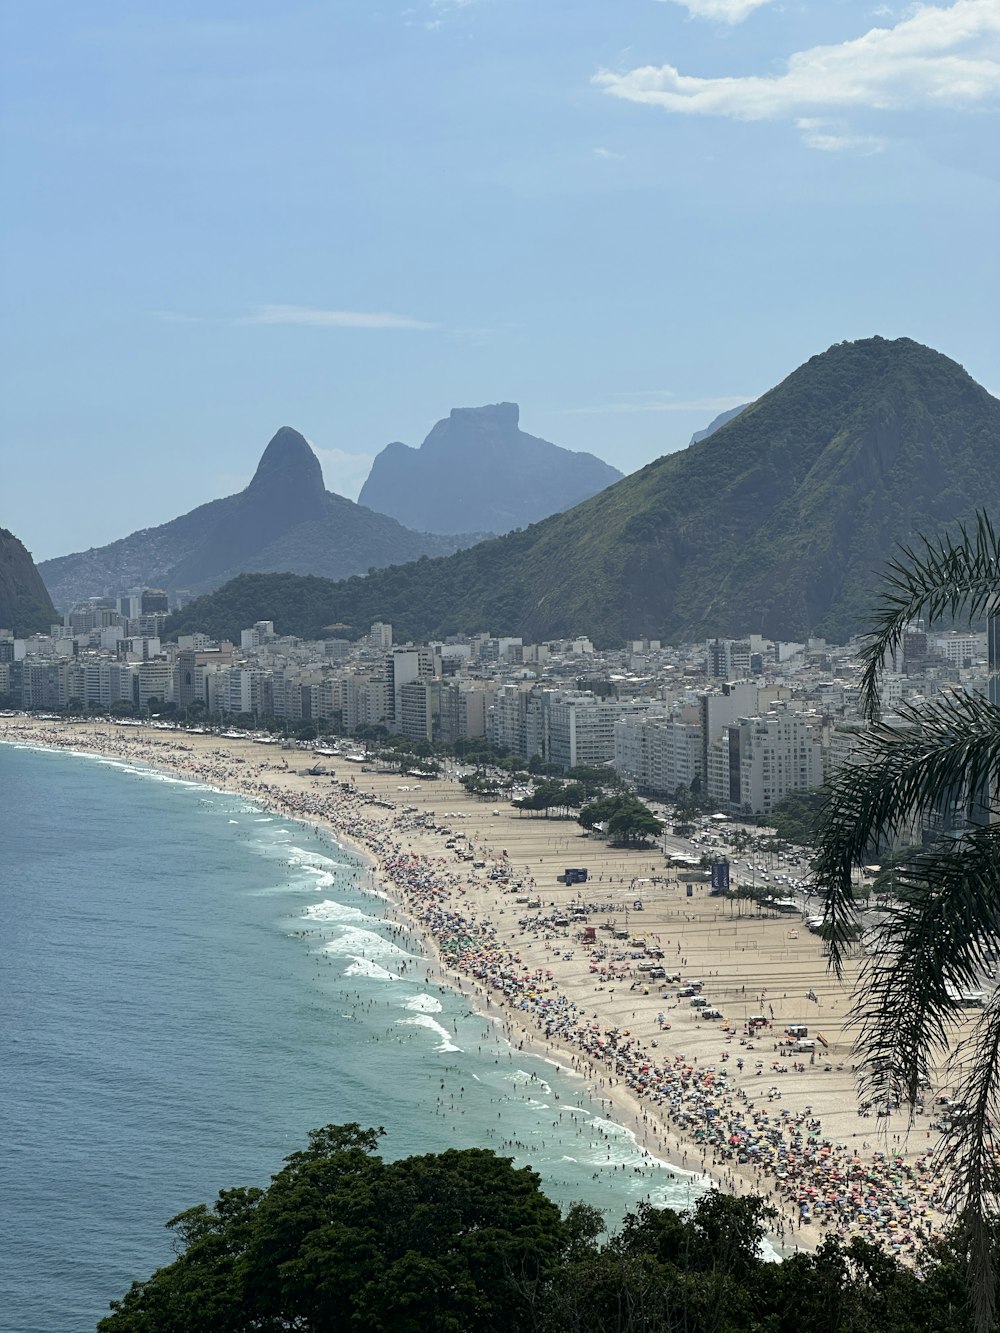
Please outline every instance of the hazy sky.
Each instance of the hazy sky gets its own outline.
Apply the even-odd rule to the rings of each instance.
[[[266,0],[34,0],[9,6],[0,40],[4,288],[0,517],[41,559],[110,540],[242,487],[274,430],[290,423],[318,448],[329,487],[355,497],[374,453],[396,438],[415,445],[452,406],[517,400],[523,428],[567,447],[591,450],[627,471],[681,445],[720,410],[762,392],[830,343],[875,334],[913,337],[955,358],[992,391],[1000,391],[1000,189],[1000,0],[884,6],[845,0]]]

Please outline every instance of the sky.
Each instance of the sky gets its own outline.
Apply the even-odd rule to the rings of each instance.
[[[760,394],[831,343],[874,335],[912,337],[954,358],[992,392],[1000,392],[1000,0],[903,5],[836,0],[162,0],[37,0],[7,7],[0,35],[2,337],[0,401],[0,518],[40,560],[107,542],[243,488],[269,438],[283,424],[300,429],[320,455],[328,488],[355,499],[375,454],[393,439],[416,445],[452,407],[517,401],[523,429],[568,448],[591,451],[627,472],[683,445],[719,412]]]

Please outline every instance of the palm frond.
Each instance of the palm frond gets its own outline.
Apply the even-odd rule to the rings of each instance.
[[[853,888],[854,870],[869,858],[873,848],[896,840],[920,818],[971,800],[996,799],[1000,792],[1000,709],[978,695],[942,696],[920,709],[900,708],[901,727],[877,724],[861,738],[853,760],[836,775],[829,787],[813,867],[815,882],[825,897],[824,931],[833,967],[842,975],[846,944],[855,937],[859,916]]]
[[[940,697],[918,708],[899,707],[900,725],[881,723],[880,683],[887,657],[896,651],[910,622],[922,617],[929,626],[948,616],[972,621],[985,613],[1000,614],[1000,537],[986,514],[977,512],[974,527],[960,526],[956,536],[904,546],[888,567],[871,639],[864,651],[860,698],[870,726],[851,761],[830,784],[813,869],[826,901],[824,922],[832,968],[842,975],[847,943],[860,930],[860,906],[854,895],[853,874],[874,849],[893,843],[906,831],[951,818],[959,831],[917,854],[895,872],[896,901],[886,916],[864,971],[851,1019],[860,1027],[856,1048],[862,1056],[861,1093],[914,1102],[937,1054],[949,1049],[956,1012],[955,991],[976,987],[987,953],[1000,945],[1000,825],[989,819],[1000,803],[1000,709],[977,695]],[[1000,1208],[1000,1167],[994,1135],[1000,1119],[1000,990],[996,991],[972,1037],[949,1056],[948,1069],[960,1092],[962,1115],[939,1163],[948,1179],[949,1196],[964,1229],[975,1329],[983,1333],[992,1325],[995,1300],[995,1237]]]
[[[860,1029],[856,1047],[863,1057],[861,1087],[866,1100],[885,1096],[914,1105],[936,1054],[946,1051],[958,1016],[956,992],[974,988],[1000,931],[1000,828],[980,828],[958,838],[942,839],[941,844],[912,858],[894,875],[896,901],[883,911],[884,921],[875,941],[852,1017]]]
[[[880,710],[879,685],[886,656],[898,649],[908,624],[922,615],[929,625],[947,615],[972,620],[988,611],[1000,591],[1000,538],[987,514],[977,511],[973,530],[961,524],[956,537],[946,536],[934,541],[922,537],[915,547],[901,546],[900,555],[889,563],[884,578],[885,588],[874,612],[875,634],[863,654],[864,668],[861,680],[861,695],[865,717],[877,720]]]
[[[997,1126],[1000,1121],[1000,992],[996,992],[983,1014],[973,1038],[956,1050],[950,1063],[958,1088],[964,1123],[947,1145],[939,1163],[949,1177],[948,1202],[954,1207],[965,1238],[975,1327],[982,1333],[991,1328],[995,1304],[995,1240],[1000,1182],[997,1154]]]

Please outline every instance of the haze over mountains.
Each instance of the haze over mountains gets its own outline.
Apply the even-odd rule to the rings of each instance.
[[[507,402],[475,408],[455,408],[433,427],[418,450],[399,442],[390,443],[376,458],[359,496],[359,503],[391,516],[409,528],[448,535],[460,529],[502,534],[565,510],[621,479],[622,472],[591,454],[574,452],[520,431],[518,404]]]
[[[587,632],[601,645],[647,635],[670,640],[751,633],[796,640],[817,633],[838,641],[866,627],[873,585],[896,544],[968,518],[978,506],[1000,512],[1000,404],[954,361],[911,340],[874,338],[834,346],[811,359],[709,437],[656,461],[573,508],[536,525],[446,557],[331,585],[282,577],[245,577],[175,617],[172,628],[230,634],[257,619],[273,619],[281,632],[319,633],[327,623],[345,623],[358,635],[375,619],[391,620],[400,640],[482,630],[537,639]]]
[[[380,567],[444,554],[566,508],[617,480],[623,474],[592,455],[571,452],[518,430],[518,406],[506,403],[482,408],[456,409],[433,428],[419,451],[394,443],[378,454],[358,504],[325,490],[320,463],[304,437],[288,426],[280,429],[266,448],[251,484],[240,494],[213,501],[156,528],[143,529],[106,546],[45,561],[39,567],[56,604],[65,609],[89,597],[112,596],[141,585],[203,594],[243,572],[287,571],[339,579]]]
[[[14,534],[0,527],[0,628],[12,629],[18,635],[47,632],[53,623],[59,619],[44,583],[28,551]]]
[[[158,527],[140,530],[109,545],[41,562],[39,569],[56,604],[65,609],[88,597],[111,596],[141,586],[205,593],[242,572],[283,570],[340,579],[386,565],[414,560],[423,555],[443,555],[480,538],[481,534],[448,537],[410,531],[395,521],[325,489],[320,462],[302,435],[286,425],[277,432],[266,447],[250,485],[239,494],[215,500]]]
[[[698,443],[713,434],[724,425],[742,413],[750,404],[744,403],[717,415],[704,429],[693,433],[688,445]]]

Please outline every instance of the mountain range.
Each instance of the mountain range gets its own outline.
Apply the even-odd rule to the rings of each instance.
[[[59,619],[44,583],[28,551],[17,537],[8,530],[0,528],[0,628],[13,630],[17,636],[48,632],[51,625]]]
[[[214,500],[162,525],[140,530],[109,545],[40,562],[39,570],[56,604],[65,609],[88,597],[112,596],[139,586],[204,593],[241,573],[251,571],[288,571],[340,579],[386,565],[411,561],[425,555],[442,555],[478,540],[483,533],[445,536],[410,531],[390,517],[373,511],[325,489],[320,462],[302,434],[287,426],[278,430],[266,447],[250,484],[239,494]]]
[[[409,528],[449,535],[459,528],[502,534],[569,508],[620,479],[623,473],[591,454],[570,451],[519,430],[519,405],[507,402],[475,408],[457,408],[433,427],[418,450],[399,442],[391,443],[377,455],[359,496],[359,503],[391,516]]]
[[[835,345],[807,362],[708,437],[646,466],[575,507],[522,530],[450,555],[334,583],[247,575],[175,617],[172,629],[231,634],[257,619],[272,619],[281,631],[308,634],[336,621],[361,634],[376,618],[392,622],[399,640],[481,630],[540,639],[584,632],[604,646],[646,635],[669,640],[752,633],[797,640],[812,633],[840,641],[865,627],[878,572],[899,544],[967,518],[980,506],[1000,515],[1000,403],[952,360],[911,340],[875,338]]]

